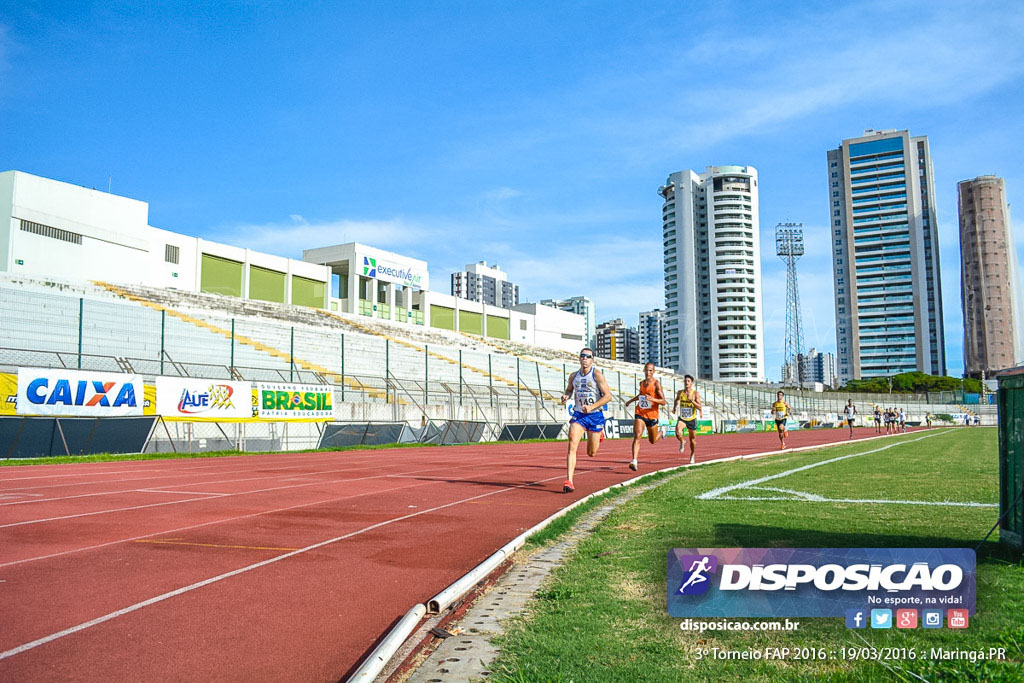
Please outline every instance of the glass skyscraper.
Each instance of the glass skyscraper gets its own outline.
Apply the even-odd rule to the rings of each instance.
[[[844,140],[837,149],[827,151],[831,239],[834,268],[838,370],[840,384],[855,379],[891,375],[914,370],[944,376],[946,369],[932,165],[927,136],[911,137],[907,130],[868,131],[861,137]]]

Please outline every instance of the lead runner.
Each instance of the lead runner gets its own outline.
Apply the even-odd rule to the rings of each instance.
[[[579,354],[580,370],[573,372],[568,381],[566,389],[561,398],[561,403],[565,404],[571,395],[574,399],[574,412],[570,420],[567,459],[567,479],[563,484],[563,493],[574,492],[573,478],[576,462],[576,452],[584,432],[588,434],[587,453],[592,458],[597,452],[602,438],[605,419],[601,408],[611,400],[611,391],[602,373],[594,367],[594,354],[592,349],[584,347]]]

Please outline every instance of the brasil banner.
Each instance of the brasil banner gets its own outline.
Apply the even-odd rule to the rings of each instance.
[[[332,420],[334,416],[332,387],[324,385],[304,385],[281,383],[266,383],[256,382],[254,386],[253,416],[261,420]]]

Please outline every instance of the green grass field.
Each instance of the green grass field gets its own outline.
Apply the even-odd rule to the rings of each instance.
[[[499,644],[503,655],[491,668],[497,680],[513,681],[866,680],[992,681],[1024,679],[1024,573],[1018,560],[995,544],[998,531],[978,551],[977,610],[967,630],[849,630],[842,619],[801,618],[798,632],[684,632],[666,610],[666,553],[676,547],[975,547],[998,518],[997,430],[978,428],[901,435],[883,440],[694,468],[615,510],[538,595],[529,614],[516,621]],[[839,653],[844,647],[973,650],[1006,647],[1006,661],[940,661],[908,658],[879,661],[822,660],[744,661],[698,659],[698,651],[717,647],[726,652],[777,647],[822,649]],[[722,489],[840,457],[874,450],[892,444],[889,448],[832,462],[722,493]]]

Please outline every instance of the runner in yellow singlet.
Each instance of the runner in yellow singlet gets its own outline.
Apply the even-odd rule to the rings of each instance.
[[[792,409],[784,399],[784,391],[777,391],[777,399],[772,405],[771,410],[774,418],[782,449],[786,448],[785,440],[788,435],[788,431],[786,427],[787,420],[792,413]]]
[[[688,438],[690,446],[690,453],[689,464],[693,464],[695,460],[695,446],[698,414],[702,414],[702,398],[694,386],[694,378],[690,375],[684,375],[684,388],[678,392],[673,405],[673,412],[678,412],[678,418],[675,430],[676,437],[679,441],[679,452],[683,453],[685,449],[682,432],[684,425],[688,432]]]

